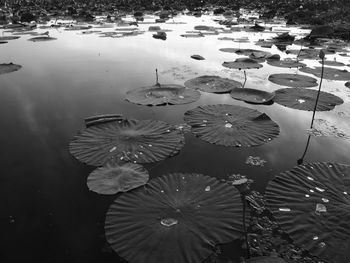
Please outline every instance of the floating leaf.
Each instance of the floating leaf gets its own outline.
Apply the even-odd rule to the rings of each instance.
[[[324,65],[329,66],[345,66],[345,64],[341,62],[329,60],[325,60],[327,61],[324,61]],[[322,61],[320,61],[318,62],[322,64]]]
[[[233,69],[240,69],[238,70],[245,69],[253,69],[253,68],[257,69],[263,67],[263,65],[258,63],[256,60],[248,58],[239,58],[232,62],[224,62],[222,65],[225,67]]]
[[[127,92],[126,95],[126,100],[136,104],[145,105],[149,105],[153,106],[170,104],[171,105],[186,104],[194,102],[198,100],[200,96],[200,92],[179,85],[169,84],[163,85],[158,84],[151,86],[138,88]]]
[[[48,41],[57,40],[57,38],[46,36],[41,36],[43,37],[39,36],[41,37],[35,37],[28,39],[29,41],[36,42],[43,42]]]
[[[107,213],[105,227],[106,239],[113,249],[122,257],[132,263],[150,262],[155,263],[178,263],[201,262],[213,253],[215,244],[229,242],[242,236],[242,205],[240,195],[236,189],[211,177],[197,174],[171,174],[151,180],[146,186],[123,194],[113,202]]]
[[[308,76],[302,75],[290,74],[286,73],[282,73],[280,74],[274,74],[270,75],[268,79],[272,82],[276,84],[285,86],[294,87],[313,87],[318,85],[316,79]]]
[[[186,87],[194,89],[198,89],[205,92],[216,93],[225,93],[229,92],[234,88],[241,88],[242,84],[240,82],[230,79],[226,78],[222,78],[218,76],[211,76],[205,75],[186,81],[184,84]]]
[[[307,65],[298,61],[292,60],[270,60],[266,62],[272,66],[279,67],[288,68],[303,67]]]
[[[91,173],[90,174],[87,180],[87,184],[89,189],[97,193],[102,194],[108,195],[115,194],[119,192],[125,192],[143,185],[147,183],[149,176],[147,171],[142,165],[130,163],[126,163],[122,165],[117,164],[112,162],[113,163],[108,163],[104,166],[98,168]]]
[[[205,60],[205,58],[199,55],[193,55],[190,57],[196,60]]]
[[[267,103],[271,101],[275,96],[275,92],[269,92],[255,89],[247,88],[235,88],[230,92],[231,97],[238,100],[242,100],[246,102],[260,104]]]
[[[346,70],[342,70],[328,67],[324,67],[324,73],[323,78],[326,79],[332,80],[347,81],[350,79],[350,72],[349,72]],[[307,67],[304,67],[299,70],[302,71],[302,72],[312,74],[320,78],[321,76],[322,67],[311,68]]]
[[[15,40],[20,38],[20,36],[0,36],[0,41],[2,41]]]
[[[248,56],[255,52],[263,52],[263,51],[252,49],[246,49],[230,48],[223,48],[219,49],[219,51],[231,53],[235,53],[239,55],[243,55]]]
[[[314,108],[317,95],[318,91],[316,90],[312,90],[300,88],[287,88],[285,89],[280,89],[275,92],[276,94],[274,101],[277,103],[290,108],[308,111],[312,111]],[[335,106],[343,103],[342,99],[332,94],[325,92],[321,91],[319,97],[316,110],[319,111],[328,111],[334,109]]]
[[[184,138],[182,134],[172,128],[172,126],[162,121],[148,120],[125,120],[110,122],[92,126],[81,131],[70,143],[69,148],[72,155],[79,160],[90,165],[99,166],[103,165],[111,160],[115,160],[123,162],[128,162],[145,163],[159,161],[176,154],[184,145]]]
[[[214,105],[200,106],[192,110],[187,111],[184,118],[187,123],[192,126],[192,132],[200,138],[210,143],[227,146],[234,146],[238,147],[245,146],[254,146],[263,144],[278,136],[279,132],[279,126],[274,122],[265,114],[255,110],[239,106],[222,104]]]
[[[266,162],[266,160],[264,160],[258,156],[254,157],[255,156],[250,156],[246,159],[245,163],[248,164],[255,166],[264,166],[264,165]]]
[[[345,83],[345,86],[349,88],[350,88],[350,81],[349,81]]]
[[[4,64],[0,64],[0,75],[3,74],[10,73],[16,71],[17,71],[23,67],[20,65],[15,64],[11,63],[5,64],[7,63],[2,63]]]
[[[268,185],[265,196],[270,209],[280,225],[292,238],[297,244],[310,251],[310,253],[330,263],[348,263],[350,256],[350,166],[334,163],[312,163],[295,167],[290,171],[284,172],[279,175],[272,181]]]
[[[85,123],[85,126],[88,127],[98,124],[114,121],[116,121],[123,120],[123,116],[120,114],[103,114],[105,115],[101,115],[91,116],[84,119]]]

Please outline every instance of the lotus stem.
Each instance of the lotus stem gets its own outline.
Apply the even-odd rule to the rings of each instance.
[[[315,115],[318,102],[320,93],[321,92],[321,88],[324,72],[324,54],[322,50],[321,51],[323,55],[320,55],[320,56],[322,60],[322,64],[321,77],[318,91],[315,104],[313,112],[312,120],[311,122],[310,129],[312,129]]]
[[[155,70],[156,74],[156,85],[159,85],[158,76],[158,70],[157,69]]]
[[[303,47],[303,45],[301,42],[301,46],[299,51],[297,55],[297,59],[296,57],[297,62],[299,62],[299,57]]]
[[[297,160],[297,164],[299,165],[303,164],[304,160],[305,157],[310,143],[311,135],[311,133],[308,137],[305,149],[301,158]]]
[[[244,88],[246,83],[247,79],[246,71],[244,69],[243,73],[244,71],[244,76],[245,78],[242,88]]]
[[[245,239],[246,249],[247,258],[250,258],[250,250],[248,240],[247,230],[246,225],[246,202],[245,193],[243,193],[241,197],[242,198],[243,206],[243,226]]]

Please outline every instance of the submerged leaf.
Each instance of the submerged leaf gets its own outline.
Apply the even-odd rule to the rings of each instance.
[[[103,165],[112,159],[120,162],[126,162],[145,163],[159,161],[176,154],[184,145],[184,139],[183,134],[172,128],[174,127],[162,121],[148,120],[129,120],[125,119],[123,120],[105,123],[92,126],[83,130],[70,142],[69,149],[72,155],[79,160],[90,165],[99,166]]]
[[[294,87],[306,87],[304,88],[310,87],[314,87],[318,85],[317,83],[317,79],[308,76],[302,75],[290,74],[286,73],[282,73],[280,74],[274,74],[270,75],[268,79],[272,82],[276,84],[285,86]]]
[[[150,262],[155,263],[178,263],[201,262],[213,253],[216,244],[229,242],[242,236],[242,206],[240,194],[234,188],[211,177],[197,174],[178,174],[162,176],[152,180],[146,186],[123,194],[112,203],[106,216],[105,231],[107,241],[120,256],[132,263]]]
[[[205,75],[186,81],[184,84],[186,87],[194,89],[198,89],[205,92],[216,93],[224,93],[229,92],[234,88],[241,88],[242,84],[240,82],[230,79],[226,78],[222,78],[218,76],[209,76]]]
[[[153,106],[170,104],[171,105],[186,104],[194,102],[198,100],[200,96],[200,92],[179,85],[169,84],[163,85],[158,84],[151,86],[138,88],[127,92],[126,95],[126,100],[136,104],[145,105],[149,105]]]
[[[314,90],[299,88],[287,88],[283,89],[280,89],[275,92],[276,94],[274,101],[277,103],[290,108],[308,111],[312,111],[314,108],[317,96],[318,91]],[[332,94],[325,92],[320,91],[319,99],[317,105],[316,111],[328,111],[334,109],[335,106],[343,103],[342,99]]]
[[[5,64],[7,63],[2,63],[4,64],[0,64],[0,75],[3,74],[10,73],[16,71],[17,71],[23,67],[20,65],[15,64],[11,63]]]
[[[274,180],[270,182],[266,190],[266,200],[270,209],[280,225],[291,237],[298,245],[302,246],[312,254],[330,263],[348,263],[350,255],[350,166],[336,163],[312,163],[304,165],[298,166],[289,171],[284,172],[277,176]]]
[[[255,110],[239,106],[221,104],[217,105],[213,105],[201,106],[186,112],[184,118],[187,123],[192,126],[192,132],[200,138],[210,143],[227,146],[237,146],[235,147],[260,145],[269,141],[278,136],[279,132],[279,126],[274,122],[265,114]]]
[[[126,163],[122,165],[117,164],[112,162],[113,163],[108,163],[104,166],[96,169],[90,174],[87,180],[87,184],[90,190],[98,193],[108,195],[115,194],[119,192],[125,192],[143,185],[147,183],[149,176],[147,171],[142,165],[130,163]]]

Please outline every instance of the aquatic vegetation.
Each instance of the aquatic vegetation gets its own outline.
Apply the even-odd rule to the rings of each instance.
[[[167,262],[175,263],[201,262],[214,252],[216,244],[228,242],[241,237],[242,233],[242,209],[241,196],[236,189],[211,177],[198,174],[182,174],[178,173],[159,177],[152,180],[145,186],[123,194],[112,203],[106,215],[105,229],[106,239],[113,249],[122,257],[132,263],[148,262],[161,263]]]
[[[287,60],[271,60],[267,61],[267,64],[271,65],[271,66],[287,68],[293,68],[304,67],[307,65],[305,64],[295,60],[289,60],[285,59]]]
[[[4,41],[15,40],[20,38],[20,36],[0,36],[0,41]]]
[[[191,130],[197,137],[210,143],[226,146],[234,146],[238,147],[245,146],[254,146],[263,144],[271,140],[279,135],[279,126],[274,122],[265,114],[255,110],[239,106],[220,104],[216,105],[200,106],[192,110],[186,111],[184,119],[187,123],[192,126]]]
[[[196,55],[191,55],[191,58],[197,60],[205,60],[205,58],[200,55],[194,54]]]
[[[344,139],[350,139],[349,135],[344,132],[344,131],[340,129],[330,122],[324,119],[315,119],[313,123],[313,127],[307,130],[307,133],[313,136],[317,137],[321,136],[328,137],[332,137]]]
[[[131,163],[119,164],[114,162],[110,162],[103,166],[96,169],[88,176],[87,181],[87,185],[90,190],[100,194],[109,195],[115,194],[119,192],[125,192],[143,185],[147,183],[149,176],[147,171],[142,165]]]
[[[197,101],[200,97],[200,92],[180,85],[170,84],[159,84],[159,83],[153,86],[143,87],[128,91],[126,94],[126,100],[136,104],[145,105],[155,106],[160,105],[167,105],[165,104],[173,105],[186,104],[191,103]]]
[[[89,127],[79,132],[69,144],[70,153],[81,162],[96,166],[100,166],[105,164],[109,161],[114,160],[122,163],[126,162],[145,163],[159,161],[176,154],[184,146],[184,139],[183,134],[172,128],[172,126],[162,121],[148,120],[133,120],[125,119],[118,121],[103,123]]]
[[[241,88],[242,84],[239,82],[231,79],[219,77],[220,76],[211,76],[205,75],[192,79],[188,80],[183,84],[187,87],[193,89],[197,89],[201,91],[212,93],[226,93],[231,91],[232,89],[237,88]]]
[[[269,92],[261,90],[248,88],[235,88],[230,92],[230,96],[235,99],[240,100],[251,103],[260,104],[268,103],[268,102],[272,101],[275,96],[275,92]]]
[[[350,88],[350,81],[349,81],[345,83],[345,86],[349,88]]]
[[[239,58],[232,62],[224,62],[222,65],[225,67],[232,69],[240,69],[238,70],[245,69],[258,69],[262,67],[263,67],[263,65],[258,63],[256,60],[248,58]]]
[[[257,257],[251,258],[246,261],[246,263],[287,263],[283,259],[279,257],[265,256],[260,256],[262,257]]]
[[[296,243],[302,246],[313,254],[328,262],[341,263],[347,263],[350,256],[350,209],[350,187],[349,183],[350,177],[350,166],[336,163],[311,163],[295,167],[289,171],[283,172],[270,182],[266,190],[265,196],[269,208],[280,225],[291,237]]]
[[[231,48],[222,48],[218,50],[222,52],[235,53],[239,55],[243,55],[248,56],[255,52],[263,52],[263,51],[252,49],[247,49]],[[266,53],[268,53],[267,51]]]
[[[323,78],[326,79],[330,80],[347,81],[350,79],[350,72],[346,71],[348,70],[343,70],[327,67],[325,67],[324,70],[324,74]],[[318,77],[322,77],[321,76],[322,67],[308,68],[310,67],[304,67],[299,70],[302,71],[302,72],[312,74]]]
[[[276,95],[273,101],[284,106],[291,108],[300,110],[311,111],[314,109],[318,91],[314,90],[299,88],[287,88],[283,89],[280,89],[274,92]],[[334,107],[343,103],[344,101],[340,98],[332,94],[325,92],[320,91],[319,95],[319,99],[317,104],[316,111],[328,111],[334,109]]]
[[[11,73],[12,72],[17,71],[23,67],[20,65],[15,64],[11,63],[3,63],[1,64],[0,65],[0,75],[3,74]]]
[[[258,156],[254,157],[255,156],[248,156],[248,157],[245,162],[247,164],[249,164],[255,166],[264,166],[264,164],[268,161],[264,160]]]
[[[329,60],[325,60],[324,63],[324,65],[329,66],[345,66],[345,64],[341,62]],[[322,64],[322,61],[320,61],[318,62]]]
[[[43,42],[48,41],[57,40],[57,38],[46,36],[38,36],[40,37],[35,37],[28,39],[28,41],[37,42]]]
[[[314,87],[318,85],[317,83],[317,79],[308,76],[284,73],[279,73],[281,74],[273,74],[269,76],[268,80],[276,84],[284,86],[295,87],[301,88]]]
[[[120,121],[124,119],[122,115],[120,114],[103,114],[105,115],[101,115],[91,116],[84,119],[85,125],[87,127],[89,127],[98,124],[114,121]]]

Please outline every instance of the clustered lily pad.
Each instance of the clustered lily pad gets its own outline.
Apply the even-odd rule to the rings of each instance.
[[[269,92],[261,90],[248,88],[235,88],[230,92],[231,97],[235,99],[240,100],[251,103],[261,104],[270,102],[275,97],[275,93],[273,92]]]
[[[314,109],[315,104],[318,91],[314,90],[299,88],[287,88],[283,89],[280,89],[274,92],[276,93],[274,100],[277,103],[287,107],[300,110],[311,111]],[[332,94],[325,92],[321,91],[319,95],[319,99],[317,104],[316,111],[328,111],[334,109],[334,107],[343,103],[342,99]]]
[[[134,120],[124,119],[117,121],[104,123],[92,126],[80,131],[70,143],[69,148],[72,155],[81,162],[96,166],[101,166],[112,160],[123,162],[145,163],[159,161],[176,154],[184,146],[184,139],[183,134],[174,129],[173,126],[161,121],[149,120]]]
[[[104,166],[98,168],[91,173],[90,174],[87,180],[87,185],[90,190],[100,194],[109,195],[115,194],[119,192],[125,192],[143,185],[146,184],[149,178],[148,172],[142,165],[138,164],[131,163],[119,164],[114,162],[110,162]]]
[[[342,81],[346,81],[350,79],[350,72],[346,71],[348,70],[343,70],[327,67],[324,68],[324,73],[323,78],[325,79]],[[302,71],[302,72],[312,74],[318,77],[321,77],[322,67],[308,68],[310,67],[304,67],[299,70]]]
[[[232,69],[240,69],[238,70],[245,69],[258,69],[262,67],[263,67],[263,65],[258,63],[256,60],[248,58],[239,58],[232,62],[224,62],[222,65],[225,67]]]
[[[318,85],[317,80],[317,79],[308,76],[302,75],[290,74],[286,73],[283,73],[279,74],[273,74],[269,76],[268,80],[276,84],[284,86],[295,87],[302,87],[306,88],[309,87],[314,87]]]
[[[179,85],[169,84],[158,84],[151,86],[138,88],[127,92],[126,95],[126,100],[136,104],[153,106],[160,105],[164,105],[168,104],[171,105],[186,104],[194,102],[198,100],[200,96],[200,92]]]
[[[269,183],[265,194],[267,203],[269,208],[280,225],[291,237],[298,245],[302,246],[312,254],[330,263],[348,263],[350,256],[350,166],[336,163],[312,163],[295,167],[290,171],[284,172],[278,175],[274,180]]]
[[[242,86],[243,85],[239,82],[231,79],[219,77],[220,76],[212,76],[204,75],[187,81],[183,84],[187,87],[193,89],[197,89],[201,91],[213,93],[226,93],[231,91],[232,89],[237,88],[241,88]]]
[[[11,63],[3,63],[1,64],[0,65],[0,75],[3,74],[10,73],[16,71],[17,71],[23,67],[20,65],[15,64]]]
[[[239,106],[223,104],[200,106],[192,110],[186,111],[184,119],[192,128],[191,131],[201,139],[213,144],[216,144],[226,146],[234,146],[238,147],[245,146],[254,146],[263,144],[271,140],[279,135],[279,126],[264,113],[248,108]]]
[[[139,188],[123,194],[112,203],[106,215],[105,230],[107,241],[118,254],[129,262],[134,263],[152,262],[157,263],[177,263],[202,262],[214,252],[215,244],[229,242],[240,237],[242,233],[242,206],[240,194],[236,189],[211,177],[198,174],[182,174],[178,173],[159,177],[150,181],[145,187]]]

